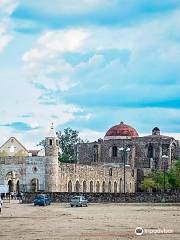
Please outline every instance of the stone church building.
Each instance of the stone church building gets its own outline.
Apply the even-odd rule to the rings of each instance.
[[[59,150],[59,141],[52,125],[48,135],[45,140],[45,148],[39,151],[35,150],[28,150],[14,137],[12,137],[0,147],[0,186],[7,186],[10,192],[17,192],[21,191],[26,192],[44,191],[49,192],[127,192],[134,192],[138,190],[141,178],[153,169],[159,169],[168,168],[173,165],[179,154],[179,142],[171,137],[161,135],[160,131],[157,127],[153,129],[152,134],[148,136],[140,137],[135,129],[122,122],[108,130],[104,138],[94,142],[88,143],[82,143],[77,146],[77,164],[67,164],[58,162]]]

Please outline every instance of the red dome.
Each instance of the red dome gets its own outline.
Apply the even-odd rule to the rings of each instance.
[[[114,126],[108,130],[105,136],[105,138],[114,137],[138,137],[138,134],[136,130],[130,126],[125,124],[122,122],[119,124]]]

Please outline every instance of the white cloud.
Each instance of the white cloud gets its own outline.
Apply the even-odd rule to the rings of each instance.
[[[157,18],[140,24],[126,27],[121,27],[117,26],[113,28],[109,27],[105,28],[100,27],[96,28],[82,29],[75,29],[55,31],[49,31],[45,33],[38,39],[34,48],[24,54],[23,60],[33,77],[35,83],[40,83],[49,90],[53,90],[57,98],[57,90],[63,91],[67,91],[80,82],[85,85],[85,90],[91,90],[91,86],[95,89],[99,80],[103,87],[109,87],[111,92],[113,85],[119,87],[121,84],[115,84],[116,80],[123,84],[124,89],[127,89],[127,96],[132,89],[135,90],[135,84],[142,91],[144,82],[150,83],[145,78],[154,73],[147,75],[148,70],[143,68],[143,63],[147,66],[153,62],[159,69],[160,63],[162,59],[174,61],[174,55],[177,63],[180,58],[179,52],[180,47],[172,37],[171,33],[179,28],[180,21],[177,17],[178,11],[170,14],[167,21],[167,15],[161,18]],[[175,111],[173,116],[173,109],[168,115],[168,109],[153,109],[149,111],[146,109],[141,109],[137,110],[127,109],[122,113],[122,117],[127,118],[127,113],[130,112],[129,122],[136,122],[139,130],[144,129],[146,130],[158,124],[166,130],[169,125],[169,131],[173,131],[173,128],[178,129],[177,123],[173,123],[173,120],[179,118],[179,112]],[[75,119],[73,112],[62,111],[62,107],[56,99],[53,102],[60,105],[47,107],[43,106],[47,111],[46,113],[38,108],[42,121],[43,127],[47,121],[43,122],[43,118],[48,118],[48,114],[56,115],[58,112],[58,116],[55,121],[61,124]],[[128,49],[130,53],[130,60],[127,67],[122,66],[120,60],[116,59],[104,67],[103,64],[106,60],[103,55],[99,54],[99,50],[105,50],[108,49],[115,49],[119,50]],[[95,54],[87,60],[80,59],[81,62],[74,67],[63,58],[63,54],[68,52],[93,53]],[[160,93],[152,97],[154,101],[159,100],[162,96],[171,98],[174,93],[172,86],[162,86]],[[104,133],[88,130],[81,131],[81,137],[95,140],[100,137],[104,137]],[[141,91],[138,97],[143,103],[144,96],[154,92],[150,90],[156,88],[155,83],[154,88],[147,86],[143,93]],[[114,82],[106,82],[106,76],[109,81],[108,74],[114,76]],[[61,74],[59,78],[53,77],[54,72]],[[127,72],[130,73],[130,81],[134,81],[134,85],[129,81]],[[137,71],[140,77],[139,82],[136,78]],[[101,75],[100,71],[104,71],[107,76]],[[86,114],[87,121],[92,115]],[[140,76],[145,72],[143,80]],[[118,75],[113,73],[119,70]],[[49,96],[45,95],[47,102]],[[84,88],[78,88],[83,92]],[[164,88],[168,89],[168,92],[163,90]],[[33,121],[37,120],[37,115]],[[87,76],[89,73],[94,75]],[[158,76],[155,80],[159,81]],[[147,110],[149,117],[147,119]],[[81,71],[84,71],[83,75]]]
[[[85,41],[89,36],[89,32],[85,30],[79,29],[72,29],[68,30],[65,30],[49,31],[44,34],[39,38],[37,43],[38,47],[30,50],[30,51],[25,53],[22,59],[26,62],[35,62],[46,60],[53,57],[65,52],[76,52],[81,50],[85,43]]]
[[[9,15],[14,11],[17,6],[19,1],[17,0],[1,0],[0,3],[0,14],[6,15],[5,14]]]
[[[12,39],[12,36],[11,36],[7,34],[6,33],[6,28],[0,25],[0,52],[3,51],[3,50],[8,44]]]
[[[63,78],[62,78],[60,82],[57,83],[57,88],[61,90],[62,91],[67,91],[76,85],[77,84],[72,82],[72,80],[71,82],[69,78],[65,77]]]
[[[18,1],[14,0],[0,0],[0,19],[1,17],[0,26],[0,52],[4,50],[4,49],[10,42],[13,38],[10,28],[11,28],[11,22],[9,18],[10,14],[14,11],[18,3]]]
[[[104,132],[94,131],[90,129],[86,129],[82,130],[79,134],[80,138],[84,140],[86,140],[86,139],[90,141],[96,141],[100,138],[101,138],[103,139],[105,134]]]

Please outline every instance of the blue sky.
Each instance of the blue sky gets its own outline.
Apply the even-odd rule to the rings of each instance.
[[[78,130],[83,138],[87,138],[91,140],[103,137],[108,128],[122,121],[134,127],[141,134],[149,134],[154,126],[158,126],[164,134],[169,134],[180,140],[180,30],[180,0],[110,0],[55,0],[51,1],[47,0],[0,0],[0,70],[1,92],[0,111],[1,115],[0,124],[1,143],[12,135],[18,137],[28,147],[34,147],[46,134],[48,127],[52,121],[60,131],[66,127],[72,127]]]

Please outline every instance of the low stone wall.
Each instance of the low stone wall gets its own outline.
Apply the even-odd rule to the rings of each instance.
[[[77,195],[81,195],[85,196],[88,200],[89,202],[96,203],[106,203],[110,202],[123,203],[135,203],[146,202],[159,203],[164,202],[175,203],[180,202],[180,193],[151,193],[153,194],[147,193],[128,193],[130,194],[114,193],[73,193],[61,192],[55,193],[47,193],[50,197],[52,202],[69,202],[70,198],[73,196]],[[23,198],[23,203],[32,203],[34,198],[37,194],[29,193],[25,193],[24,197]]]

